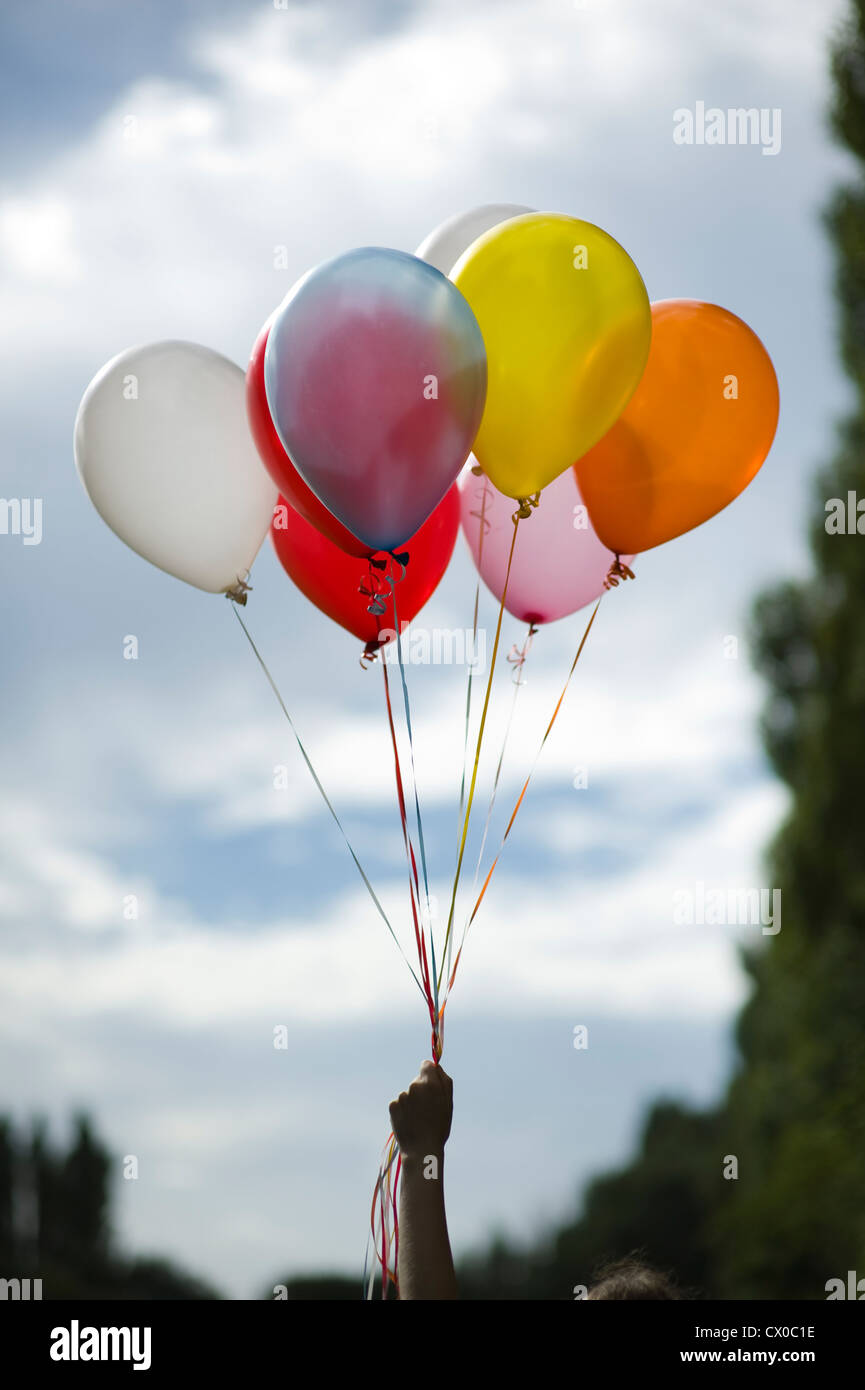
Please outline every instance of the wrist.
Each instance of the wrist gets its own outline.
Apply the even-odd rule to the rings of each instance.
[[[401,1168],[404,1173],[409,1176],[419,1175],[431,1180],[433,1175],[440,1176],[442,1171],[444,1159],[444,1146],[440,1145],[421,1146],[401,1155]],[[432,1160],[436,1161],[433,1167]]]

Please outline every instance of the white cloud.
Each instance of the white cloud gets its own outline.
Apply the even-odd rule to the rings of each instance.
[[[0,804],[0,833],[3,843],[2,859],[4,880],[0,911],[7,922],[23,922],[36,931],[49,925],[88,931],[117,927],[123,922],[124,902],[131,894],[137,899],[139,909],[145,916],[154,893],[144,874],[126,878],[116,871],[105,856],[80,845],[70,827],[37,803],[17,800]]]
[[[27,281],[73,283],[83,277],[83,264],[73,238],[73,214],[70,203],[45,192],[32,197],[7,197],[0,205],[0,243],[9,271]]]
[[[647,113],[657,110],[658,92],[669,92],[670,113],[719,56],[736,58],[770,82],[772,71],[813,87],[821,78],[816,38],[823,35],[827,16],[806,5],[755,9],[743,0],[714,12],[674,0],[652,6],[615,0],[584,13],[564,0],[465,5],[442,0],[416,9],[397,26],[356,41],[329,6],[266,8],[228,33],[203,31],[192,47],[198,78],[141,80],[124,93],[85,139],[0,196],[0,239],[10,253],[2,283],[7,302],[0,331],[0,350],[29,370],[49,351],[96,365],[129,342],[183,334],[242,349],[291,281],[273,270],[274,245],[288,244],[295,275],[319,259],[370,238],[410,247],[457,203],[494,195],[522,197],[537,168],[555,170],[560,204],[580,187],[578,215],[591,215],[590,190],[606,201],[609,184],[595,169],[600,153],[643,138]],[[35,295],[41,332],[27,334],[34,307],[33,280],[67,286],[62,298]],[[645,159],[622,164],[642,197]]]
[[[609,875],[582,880],[567,872],[536,878],[529,869],[513,876],[506,858],[473,928],[458,982],[459,1008],[528,1015],[575,1006],[610,1015],[690,1019],[725,1014],[742,1001],[742,978],[732,952],[743,933],[735,929],[675,925],[672,912],[673,892],[701,878],[712,886],[762,885],[759,869],[742,845],[758,846],[783,808],[783,797],[771,783],[755,788],[747,797],[723,804],[707,823],[663,847],[661,860],[644,862],[628,877]],[[156,900],[139,922],[118,925],[112,937],[82,938],[45,949],[38,939],[7,954],[2,971],[8,1011],[15,1012],[15,1001],[37,998],[53,1018],[79,1018],[134,1009],[138,1017],[179,1027],[239,1026],[251,1019],[322,1024],[376,1018],[386,999],[390,1013],[405,1016],[424,1007],[381,921],[360,890],[339,901],[313,921],[287,918],[248,932],[241,922],[215,930]],[[407,904],[401,884],[391,883],[381,896],[412,960]],[[51,883],[57,860],[50,852],[42,864]],[[436,933],[441,944],[445,897]],[[85,867],[68,855],[77,875]],[[457,916],[459,939],[465,912]]]

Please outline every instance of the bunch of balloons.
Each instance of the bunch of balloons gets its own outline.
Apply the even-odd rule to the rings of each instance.
[[[172,340],[122,352],[99,371],[83,395],[75,425],[75,458],[83,485],[100,515],[128,546],[165,571],[204,590],[227,595],[286,713],[310,772],[389,931],[400,942],[350,843],[236,605],[246,604],[250,567],[269,529],[281,566],[308,599],[362,642],[365,664],[400,633],[429,599],[448,567],[461,526],[480,577],[500,603],[472,770],[468,756],[471,674],[456,867],[444,939],[437,943],[428,925],[429,889],[419,796],[400,760],[386,661],[381,662],[409,881],[417,970],[406,960],[429,1012],[433,1057],[442,1055],[444,1012],[465,941],[500,855],[488,870],[454,955],[457,898],[504,610],[530,625],[525,643],[514,659],[519,670],[537,627],[574,613],[632,574],[635,557],[705,522],[729,504],[753,479],[771,448],[779,411],[776,375],[763,344],[739,317],[712,304],[683,299],[651,303],[634,261],[609,234],[587,221],[512,205],[490,205],[459,215],[435,230],[413,254],[386,248],[358,248],[312,269],[299,280],[260,330],[246,372],[207,347]],[[397,1150],[390,1136],[376,1186],[371,1222],[384,1281],[395,1279]],[[503,744],[475,874],[476,888],[505,749]],[[408,692],[400,654],[407,737],[412,738]],[[503,847],[529,784],[527,779],[504,833]],[[568,676],[569,682],[594,619],[595,607]]]
[[[460,523],[482,579],[509,611],[536,624],[558,619],[592,601],[638,555],[706,521],[733,500],[752,479],[769,451],[778,417],[778,389],[771,361],[756,335],[730,311],[689,299],[650,303],[637,267],[616,240],[588,221],[496,204],[461,214],[433,232],[412,255],[381,247],[353,250],[304,274],[260,331],[246,373],[209,348],[186,342],[162,342],[121,353],[101,369],[84,393],[75,425],[75,457],[82,482],[102,518],[134,551],[185,582],[244,601],[251,564],[268,530],[284,569],[307,597],[374,651],[381,633],[393,633],[392,615],[371,599],[385,590],[390,557],[401,556],[400,619],[409,622],[428,599],[447,569]],[[525,525],[514,548],[514,513]]]

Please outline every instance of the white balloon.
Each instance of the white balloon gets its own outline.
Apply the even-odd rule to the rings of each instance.
[[[533,212],[532,208],[510,204],[486,204],[457,215],[444,222],[428,235],[416,250],[415,255],[434,266],[447,276],[468,247],[483,234],[496,226],[517,216]]]
[[[74,428],[75,463],[87,494],[104,521],[134,551],[164,571],[208,592],[243,592],[240,588],[268,531],[279,494],[259,458],[248,425],[245,402],[245,374],[236,364],[208,348],[189,342],[165,341],[124,351],[106,364],[88,385],[80,404]]]

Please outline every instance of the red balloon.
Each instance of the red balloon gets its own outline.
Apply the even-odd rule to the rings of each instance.
[[[272,318],[265,323],[253,347],[246,375],[246,400],[249,423],[258,452],[270,475],[291,507],[338,547],[349,555],[367,558],[374,552],[340,523],[315,495],[299,475],[281,442],[272,421],[266,396],[264,378],[264,356]]]
[[[396,581],[396,604],[400,627],[413,619],[434,592],[445,572],[453,552],[459,527],[460,505],[457,485],[453,485],[435,510],[403,548],[408,556],[404,577],[397,581],[399,570],[391,557],[381,554],[374,558],[385,561],[387,569],[377,569],[368,559],[348,555],[318,531],[280,496],[271,527],[271,537],[279,560],[294,583],[323,612],[365,643],[370,652],[394,639],[395,627],[391,590],[384,576],[391,575]],[[360,587],[380,589],[385,610],[379,615],[368,611],[374,597],[360,591]]]

